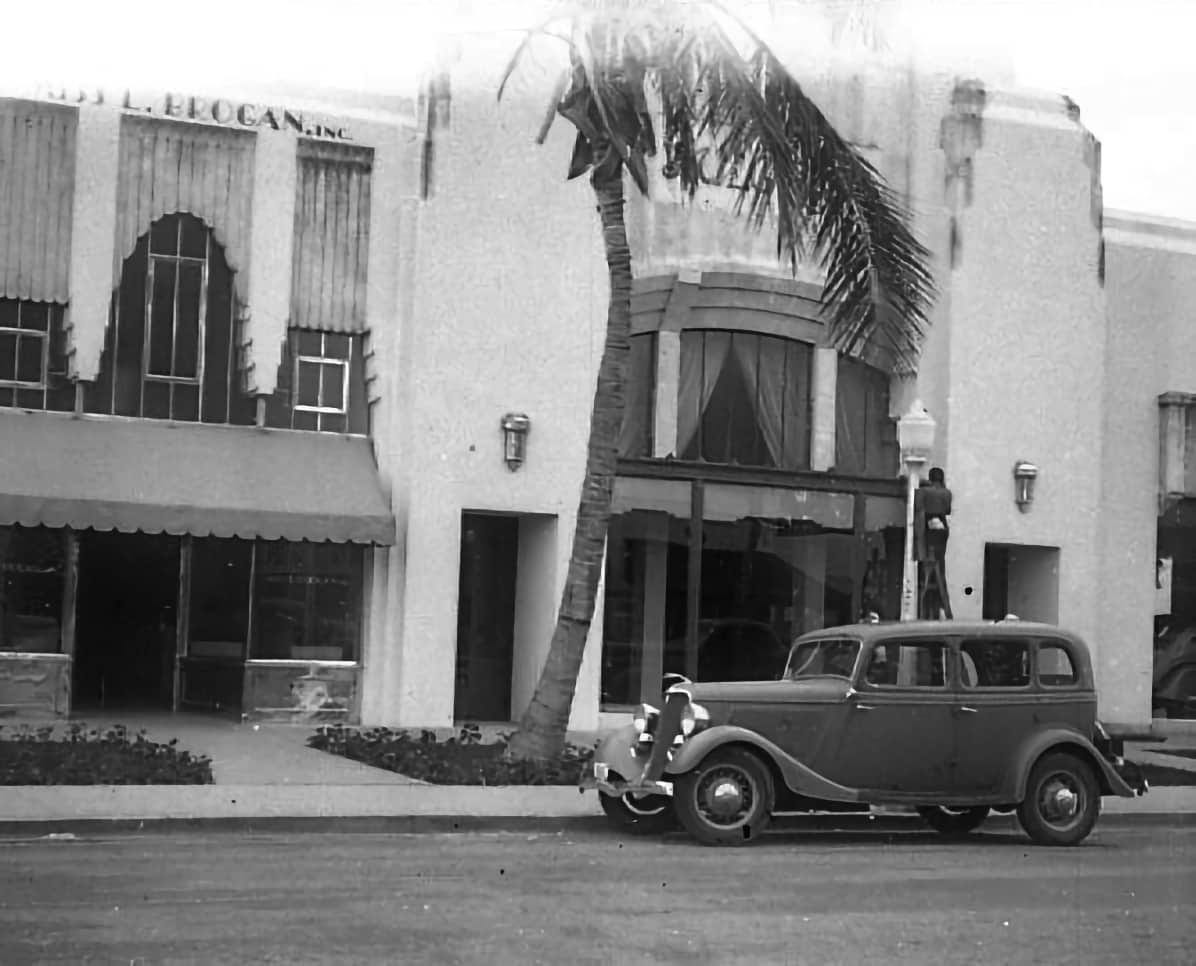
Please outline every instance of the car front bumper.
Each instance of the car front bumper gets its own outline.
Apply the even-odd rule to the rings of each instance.
[[[579,782],[579,790],[596,789],[611,796],[621,796],[629,793],[636,796],[653,795],[673,796],[673,786],[671,782],[663,781],[629,781],[612,771],[607,763],[600,761],[594,761],[583,774]]]

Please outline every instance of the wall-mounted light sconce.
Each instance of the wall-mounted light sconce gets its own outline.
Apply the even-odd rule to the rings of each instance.
[[[1015,502],[1022,513],[1028,512],[1033,501],[1035,482],[1040,469],[1034,464],[1020,459],[1014,466],[1013,471],[1015,486]]]
[[[500,424],[504,435],[504,459],[511,472],[516,470],[525,462],[526,452],[526,441],[530,428],[530,419],[526,414],[518,413],[508,413],[503,416]]]

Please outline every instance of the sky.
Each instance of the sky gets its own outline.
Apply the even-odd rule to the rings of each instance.
[[[9,43],[0,66],[0,88],[35,82],[185,90],[200,93],[237,84],[290,83],[384,94],[411,94],[438,36],[448,33],[509,31],[514,45],[518,29],[534,22],[542,3],[525,0],[206,0],[202,5],[164,4],[159,0],[111,0],[107,3],[58,0],[53,3],[13,3],[3,16]],[[1196,113],[1189,93],[1196,89],[1196,0],[772,0],[772,4],[808,23],[828,24],[828,12],[870,23],[888,52],[912,50],[921,61],[1070,96],[1080,106],[1082,122],[1101,139],[1105,206],[1196,221],[1196,194],[1191,173],[1196,152]],[[769,0],[727,0],[749,18],[767,12]],[[811,47],[825,42],[825,32],[809,31]]]

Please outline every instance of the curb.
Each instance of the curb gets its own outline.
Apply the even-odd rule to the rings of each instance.
[[[0,841],[27,840],[54,837],[87,837],[187,833],[236,834],[432,834],[515,833],[534,834],[599,833],[615,838],[637,838],[618,834],[603,816],[489,816],[463,815],[440,815],[312,817],[263,816],[255,817],[46,820],[0,821]],[[787,834],[839,832],[855,834],[920,833],[929,837],[936,835],[915,815],[816,814],[778,817],[773,820],[772,830]],[[1196,827],[1196,812],[1144,812],[1102,814],[1095,830],[1155,827]],[[982,828],[989,832],[1021,832],[1015,817],[995,815]]]

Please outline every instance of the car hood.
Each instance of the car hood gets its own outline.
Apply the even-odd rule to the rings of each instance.
[[[735,682],[696,682],[683,687],[692,694],[694,701],[705,706],[765,703],[822,703],[843,701],[851,685],[846,679],[835,677],[816,677],[796,681],[786,680]]]

